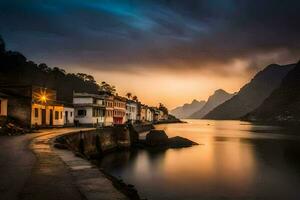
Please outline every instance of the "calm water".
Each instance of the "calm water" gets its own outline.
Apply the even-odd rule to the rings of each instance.
[[[154,200],[174,200],[181,199],[185,200],[242,199],[282,199],[286,200],[293,199],[300,200],[300,138],[285,129],[277,127],[253,125],[249,123],[237,121],[221,121],[189,120],[187,124],[178,124],[160,125],[156,128],[166,130],[169,137],[179,135],[197,142],[203,145],[180,149],[170,149],[165,151],[151,152],[143,150],[110,154],[101,161],[101,167],[113,175],[121,178],[127,183],[134,184],[142,197]],[[297,135],[297,130],[292,133]]]

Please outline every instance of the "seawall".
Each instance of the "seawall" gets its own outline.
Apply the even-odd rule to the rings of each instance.
[[[88,158],[101,156],[106,153],[119,149],[129,148],[132,144],[130,137],[132,133],[130,133],[129,129],[124,126],[120,126],[118,127],[101,128],[95,130],[85,131],[64,135],[56,139],[57,147],[65,147],[73,151],[84,155]]]

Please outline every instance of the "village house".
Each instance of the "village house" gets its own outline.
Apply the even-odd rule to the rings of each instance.
[[[126,107],[126,103],[127,99],[123,97],[117,96],[115,96],[114,99],[114,106],[113,123],[116,124],[123,124],[125,123]]]
[[[105,97],[102,95],[83,93],[78,93],[74,92],[73,95],[73,103],[75,111],[75,120],[80,124],[94,126],[103,126],[104,124],[105,112]]]
[[[126,118],[125,120],[126,122],[135,123],[137,119],[137,115],[138,107],[137,102],[132,100],[127,100],[126,105]]]
[[[1,93],[4,93],[7,97],[7,116],[11,117],[17,120],[25,126],[30,127],[35,127],[64,126],[64,118],[63,114],[64,106],[63,104],[56,101],[56,91],[46,88],[35,86],[1,86]]]
[[[104,126],[112,126],[114,121],[113,122],[114,110],[114,96],[112,95],[106,95],[105,98],[105,113]]]
[[[152,107],[153,117],[153,121],[155,122],[159,121],[161,117],[160,116],[161,112],[158,108],[154,107]]]

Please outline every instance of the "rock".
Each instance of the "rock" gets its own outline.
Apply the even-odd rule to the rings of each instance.
[[[164,132],[166,131],[160,130],[151,130],[146,136],[146,145],[153,146],[163,146],[168,145],[168,137],[166,133]]]
[[[190,140],[189,139],[178,136],[170,138],[169,139],[169,144],[170,148],[176,148],[189,147],[195,145],[199,145],[199,144]]]

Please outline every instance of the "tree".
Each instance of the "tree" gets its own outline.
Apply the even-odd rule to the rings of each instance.
[[[51,71],[51,67],[50,69],[47,65],[48,64],[42,63],[38,65],[38,68],[43,71],[46,72],[50,72]]]
[[[99,93],[101,94],[105,94],[114,95],[116,91],[115,86],[109,84],[104,81],[102,82],[101,83],[99,87]]]
[[[168,109],[163,105],[165,104],[159,103],[159,110],[160,110],[165,114],[163,115],[168,115],[169,111],[168,113]]]
[[[4,53],[5,51],[5,43],[2,37],[0,35],[0,53]]]
[[[131,99],[132,95],[132,93],[128,92],[126,95],[128,99]]]
[[[137,102],[138,101],[138,97],[137,96],[133,96],[132,99],[133,100]]]

